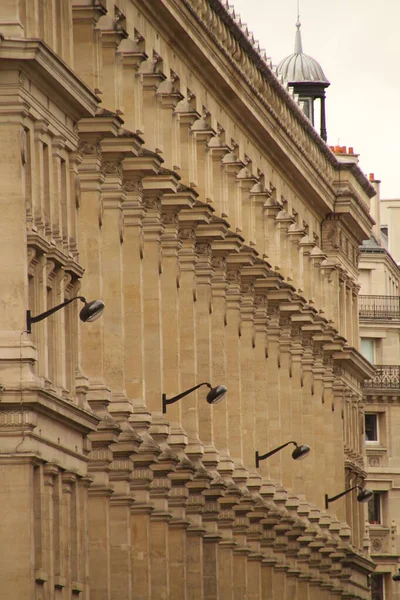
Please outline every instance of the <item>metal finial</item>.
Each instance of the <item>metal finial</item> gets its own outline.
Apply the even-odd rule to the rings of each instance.
[[[297,19],[296,26],[297,28],[295,40],[295,51],[294,49],[295,54],[302,54],[302,45],[300,27],[301,27],[300,16],[300,0],[297,0]]]

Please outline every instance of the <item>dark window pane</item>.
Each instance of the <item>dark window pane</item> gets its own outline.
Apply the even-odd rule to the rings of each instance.
[[[368,519],[369,523],[374,524],[381,524],[381,494],[378,492],[374,492],[372,499],[368,503]]]
[[[374,600],[384,600],[384,584],[383,575],[381,574],[372,574],[371,577],[371,599]]]
[[[365,437],[366,441],[378,441],[378,429],[377,414],[365,414]]]

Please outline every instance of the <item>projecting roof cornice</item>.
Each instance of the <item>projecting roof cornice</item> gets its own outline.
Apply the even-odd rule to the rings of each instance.
[[[7,68],[13,68],[13,65],[22,72],[40,82],[42,89],[48,96],[59,104],[72,117],[77,120],[83,117],[94,116],[100,100],[66,63],[43,42],[37,39],[13,39],[5,38],[0,33],[0,62]]]
[[[233,10],[229,8],[228,3],[221,0],[182,0],[193,16],[213,39],[228,60],[240,72],[242,77],[255,93],[266,109],[278,122],[288,136],[324,178],[330,187],[335,173],[343,169],[349,169],[365,192],[370,197],[374,196],[375,190],[356,163],[350,167],[341,165],[329,148],[321,138],[294,99],[292,89],[274,74],[271,63],[261,55],[257,45],[247,30],[243,30]],[[333,172],[329,175],[329,165]],[[170,0],[171,4],[175,4],[175,0]]]

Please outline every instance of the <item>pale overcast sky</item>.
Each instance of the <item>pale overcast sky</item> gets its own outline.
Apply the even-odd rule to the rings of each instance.
[[[400,120],[399,112],[400,80],[400,0],[300,0],[300,12],[303,52],[318,60],[331,84],[326,93],[328,145],[353,146],[356,153],[360,155],[360,166],[365,173],[375,173],[375,178],[381,180],[381,198],[400,198],[399,156]],[[293,53],[297,12],[297,0],[229,0],[231,4],[271,58],[274,65],[278,64],[282,58]]]

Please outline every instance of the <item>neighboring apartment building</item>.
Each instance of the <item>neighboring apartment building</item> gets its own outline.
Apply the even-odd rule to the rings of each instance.
[[[400,199],[382,199],[380,202],[380,228],[382,244],[387,248],[394,259],[398,263],[400,263],[400,238],[399,234],[400,222]]]
[[[400,458],[400,301],[399,295],[400,269],[396,262],[400,257],[387,252],[387,232],[392,242],[390,249],[396,249],[395,241],[398,236],[387,224],[393,225],[394,213],[388,207],[393,208],[392,201],[379,203],[379,183],[371,174],[370,178],[377,191],[370,210],[376,222],[371,239],[360,246],[360,280],[359,310],[360,322],[360,348],[362,353],[376,368],[375,376],[364,384],[365,420],[365,442],[368,464],[367,486],[374,491],[374,497],[368,506],[367,519],[369,525],[370,553],[377,566],[372,579],[373,587],[373,600],[391,600],[400,598],[400,582],[392,580],[392,575],[398,571],[400,556]]]
[[[358,502],[365,478],[363,381],[373,376],[371,365],[358,351],[358,247],[372,233],[369,203],[376,191],[354,162],[341,163],[326,145],[226,2],[215,0],[10,0],[0,3],[0,327],[0,596],[9,600],[341,600],[366,600],[370,597],[369,578],[374,569],[364,528],[364,505]],[[76,296],[105,301],[104,315],[93,323],[79,321]],[[297,441],[294,458],[312,446],[305,461],[294,461],[287,447],[256,465],[256,456]],[[205,383],[229,388],[223,402],[211,405],[219,392],[192,389]],[[307,80],[302,105],[324,98],[326,78],[314,96]],[[94,307],[83,300],[85,321]]]

